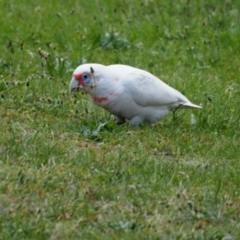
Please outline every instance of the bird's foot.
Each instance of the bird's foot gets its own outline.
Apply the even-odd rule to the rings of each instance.
[[[118,116],[116,116],[116,124],[119,125],[126,123],[125,122],[125,118]]]
[[[129,124],[131,127],[136,127],[142,124],[143,120],[138,116],[133,117],[130,121]]]

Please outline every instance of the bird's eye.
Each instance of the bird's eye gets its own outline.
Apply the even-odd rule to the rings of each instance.
[[[91,78],[89,74],[83,74],[82,76],[82,80],[83,80],[85,84],[89,84],[91,82]]]

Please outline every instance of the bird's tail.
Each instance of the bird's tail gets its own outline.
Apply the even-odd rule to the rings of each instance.
[[[181,106],[181,108],[194,108],[201,109],[202,107],[203,106],[196,105],[190,102],[185,102],[187,103],[183,103]]]

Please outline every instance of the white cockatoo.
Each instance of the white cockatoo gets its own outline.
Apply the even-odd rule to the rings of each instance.
[[[107,66],[94,63],[89,63],[78,66],[73,74],[69,87],[70,91],[83,91],[89,94],[95,104],[105,109],[116,116],[116,123],[121,124],[128,120],[130,125],[137,126],[144,122],[152,124],[162,119],[169,113],[179,108],[200,108],[202,107],[192,103],[178,91],[168,85],[150,73],[146,71],[125,65],[111,65]]]

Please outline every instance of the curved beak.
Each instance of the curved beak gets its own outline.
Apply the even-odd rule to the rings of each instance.
[[[76,80],[75,77],[73,77],[70,82],[69,89],[70,94],[72,91],[77,91],[81,89],[82,87],[83,86],[79,83],[80,82]]]

